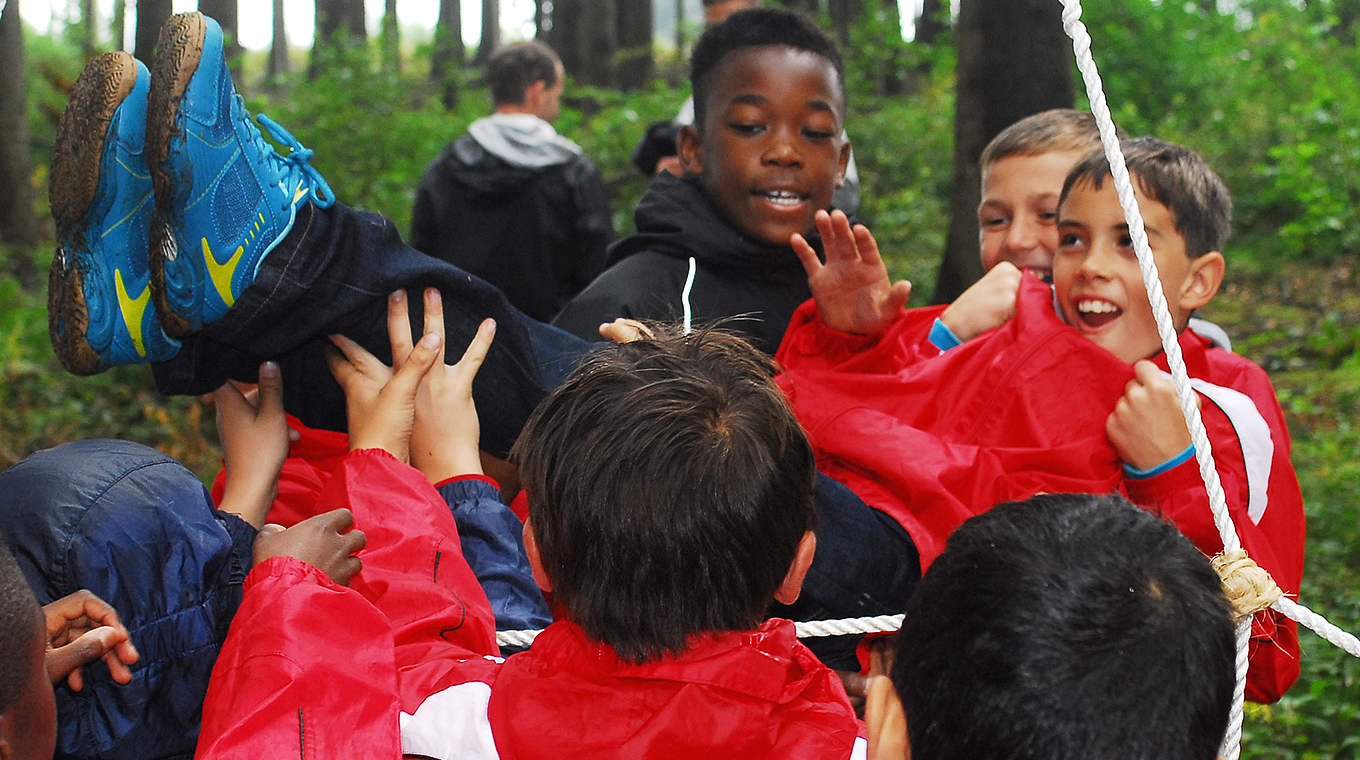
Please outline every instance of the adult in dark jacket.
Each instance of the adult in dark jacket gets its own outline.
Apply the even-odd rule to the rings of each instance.
[[[565,74],[557,54],[538,42],[525,42],[498,49],[488,64],[487,76],[495,104],[495,113],[472,123],[467,134],[454,141],[427,168],[420,183],[413,212],[411,246],[456,265],[493,283],[524,313],[545,322],[604,268],[605,252],[614,232],[601,172],[577,144],[557,134],[550,122],[557,117]]]
[[[637,233],[619,241],[609,249],[608,269],[578,295],[557,315],[555,325],[586,339],[599,340],[598,325],[618,317],[681,321],[688,315],[694,324],[735,316],[728,328],[737,330],[767,353],[774,353],[795,309],[810,296],[806,274],[790,246],[775,246],[746,236],[720,214],[701,188],[698,175],[679,178],[664,171],[657,175],[635,211]],[[693,283],[685,287],[693,266]]]

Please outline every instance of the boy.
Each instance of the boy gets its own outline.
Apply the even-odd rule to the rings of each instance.
[[[805,277],[789,247],[790,234],[812,232],[814,211],[830,207],[833,189],[843,183],[850,147],[843,135],[846,101],[843,64],[834,44],[811,22],[789,11],[763,8],[739,12],[705,33],[693,50],[690,78],[695,100],[695,121],[679,131],[678,151],[686,176],[658,175],[636,210],[638,233],[610,248],[609,268],[565,307],[553,323],[586,340],[597,336],[599,325],[620,316],[640,319],[709,321],[739,315],[733,325],[758,347],[773,354],[794,309],[809,296]]]
[[[1034,277],[1022,277],[1014,317],[998,328],[942,353],[922,349],[923,314],[902,311],[881,338],[844,334],[827,326],[855,300],[847,295],[889,287],[871,237],[861,226],[852,231],[844,216],[819,218],[829,257],[825,267],[800,245],[817,301],[802,306],[777,357],[787,372],[779,379],[815,444],[821,471],[846,483],[868,502],[896,517],[909,531],[927,565],[939,553],[949,532],[985,506],[1042,492],[1126,492],[1135,503],[1161,512],[1208,554],[1221,549],[1174,395],[1125,224],[1102,154],[1096,153],[1075,166],[1063,187],[1053,291]],[[1282,413],[1263,370],[1184,329],[1192,311],[1212,300],[1222,279],[1230,200],[1225,187],[1198,156],[1179,146],[1150,139],[1127,141],[1125,151],[1190,375],[1203,398],[1202,411],[1234,520],[1247,552],[1289,593],[1297,593],[1302,571],[1304,515]],[[1257,615],[1248,696],[1273,702],[1293,683],[1298,673],[1296,628],[1270,611]]]
[[[876,679],[866,711],[872,760],[1004,757],[1016,760],[1070,760],[1117,757],[1132,760],[1214,760],[1225,733],[1232,696],[1235,643],[1230,611],[1220,580],[1202,554],[1172,526],[1118,496],[1040,495],[1023,502],[1003,504],[966,522],[949,537],[947,547],[925,575],[907,606],[890,679]]]
[[[57,711],[52,687],[64,681],[76,692],[85,686],[84,666],[102,658],[112,679],[123,685],[133,680],[129,667],[140,659],[114,609],[87,590],[77,591],[40,608],[4,538],[0,535],[0,757],[22,760],[51,760],[57,737]]]
[[[533,574],[568,614],[540,634],[531,650],[502,661],[480,635],[490,613],[461,556],[459,534],[427,480],[441,477],[398,461],[431,426],[448,461],[462,458],[466,498],[491,489],[476,477],[476,427],[466,371],[456,370],[443,402],[418,411],[410,358],[388,383],[366,351],[345,340],[335,370],[349,397],[351,444],[323,498],[351,505],[369,538],[362,572],[346,590],[283,552],[254,569],[208,695],[199,757],[331,756],[342,750],[367,757],[675,757],[706,752],[741,758],[863,757],[857,722],[837,678],[796,641],[788,621],[762,622],[769,600],[793,601],[815,550],[812,451],[770,377],[769,360],[736,338],[703,331],[610,347],[593,355],[536,410],[515,448],[530,498],[530,518],[522,530]],[[429,353],[443,329],[438,311],[427,308],[427,334],[409,354]],[[484,330],[459,364],[475,369],[491,338]],[[405,319],[393,320],[394,354],[411,345]],[[445,432],[446,420],[462,420],[457,432]],[[334,688],[312,687],[323,676]]]

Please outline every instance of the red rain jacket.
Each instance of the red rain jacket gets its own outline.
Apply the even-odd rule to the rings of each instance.
[[[941,354],[926,338],[940,307],[904,311],[881,339],[850,335],[827,328],[817,317],[815,301],[808,301],[796,312],[776,358],[785,371],[778,379],[812,440],[820,469],[855,490],[866,502],[896,518],[910,533],[926,566],[943,550],[948,535],[964,520],[1001,502],[1024,499],[1042,492],[1123,492],[1131,501],[1163,514],[1208,555],[1222,550],[1194,459],[1146,480],[1128,479],[1104,429],[1106,420],[1133,375],[1133,368],[1081,336],[1054,313],[1049,287],[1027,276],[1021,284],[1015,317],[1002,326]],[[1202,413],[1229,508],[1244,548],[1290,596],[1298,593],[1302,575],[1305,525],[1302,497],[1289,459],[1290,443],[1282,412],[1265,371],[1187,330],[1179,337],[1190,377],[1203,398]],[[1255,701],[1275,701],[1298,676],[1297,629],[1292,622],[1270,611],[1256,615],[1247,693]],[[1165,355],[1153,358],[1165,370]]]
[[[689,758],[705,753],[726,758],[863,758],[865,741],[838,678],[796,640],[791,622],[772,620],[755,631],[697,637],[684,655],[639,665],[619,661],[607,646],[591,641],[570,621],[552,624],[527,652],[500,660],[489,605],[461,555],[456,527],[447,505],[419,473],[379,451],[357,451],[341,458],[321,495],[321,507],[349,506],[368,538],[361,571],[347,588],[337,586],[316,569],[290,558],[275,558],[257,566],[246,580],[246,593],[213,673],[197,756],[201,758],[396,758],[405,754],[433,758]]]

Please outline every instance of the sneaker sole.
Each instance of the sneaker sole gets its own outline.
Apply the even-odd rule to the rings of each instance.
[[[109,128],[116,111],[137,83],[137,68],[134,58],[125,51],[101,54],[88,63],[73,86],[68,104],[59,121],[54,145],[49,188],[49,202],[60,240],[84,242],[88,224],[87,215],[97,196],[102,156]],[[101,371],[99,353],[87,341],[89,318],[81,269],[63,243],[59,243],[49,272],[48,305],[50,339],[58,359],[67,370],[77,375],[90,375]]]
[[[189,83],[199,65],[207,26],[202,15],[196,11],[174,15],[163,24],[159,34],[148,101],[145,150],[152,177],[156,205],[149,232],[150,252],[150,280],[154,303],[165,334],[176,338],[186,336],[194,327],[169,305],[165,280],[165,257],[178,255],[174,232],[164,211],[172,206],[175,179],[166,170],[170,142],[174,135],[179,108]]]

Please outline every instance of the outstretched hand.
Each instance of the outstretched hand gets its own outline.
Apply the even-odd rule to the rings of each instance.
[[[402,328],[393,324],[398,301],[401,311],[405,313],[405,293],[398,291],[389,296],[389,337],[404,330],[406,335],[404,345],[393,339],[393,355],[400,358],[395,369],[386,365],[357,343],[341,335],[329,336],[338,351],[329,351],[327,357],[331,372],[345,393],[350,449],[382,448],[401,461],[409,463],[410,439],[414,423],[417,390],[424,376],[442,355],[443,335],[428,331],[412,349],[408,324],[402,316]]]
[[[131,682],[132,674],[128,666],[138,662],[139,656],[116,612],[110,605],[89,591],[83,589],[42,607],[48,641],[45,657],[46,672],[54,685],[65,680],[72,690],[79,691],[83,688],[83,666],[103,658],[114,681],[123,684]]]
[[[472,395],[472,383],[485,358],[494,337],[496,325],[493,319],[484,319],[459,362],[447,366],[442,342],[434,365],[425,375],[417,391],[414,424],[410,440],[410,462],[434,484],[457,475],[483,473],[479,448],[479,422]],[[390,303],[389,322],[394,358],[406,354],[411,342],[406,301]],[[425,333],[444,336],[445,330],[441,295],[437,289],[429,288],[424,292]]]
[[[260,367],[258,388],[244,392],[229,382],[212,393],[226,473],[226,483],[222,500],[222,509],[237,514],[257,529],[263,525],[277,491],[277,481],[288,451],[291,432],[288,427],[283,406],[280,369],[276,362],[265,362]]]
[[[808,276],[809,287],[817,304],[820,317],[827,326],[843,332],[870,335],[877,335],[885,331],[908,300],[912,284],[906,281],[891,282],[872,234],[863,224],[852,227],[843,211],[835,210],[831,212],[817,211],[815,223],[822,240],[827,263],[821,263],[812,247],[802,235],[794,234],[790,241]]]
[[[290,556],[324,571],[336,584],[347,585],[352,577],[360,571],[362,564],[356,554],[366,546],[366,535],[360,530],[350,530],[355,522],[350,509],[339,508],[308,518],[287,529],[275,524],[266,525],[258,534],[253,545],[253,563],[257,564],[275,556]]]

